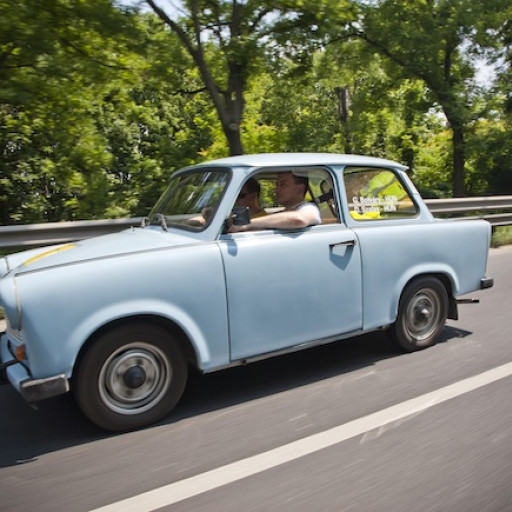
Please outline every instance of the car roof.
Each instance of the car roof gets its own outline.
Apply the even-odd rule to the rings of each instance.
[[[297,166],[341,165],[360,166],[380,166],[391,167],[397,169],[405,170],[408,168],[401,164],[390,160],[366,156],[350,154],[318,153],[263,153],[261,154],[252,154],[242,155],[224,158],[203,162],[198,166],[225,166],[262,167]]]

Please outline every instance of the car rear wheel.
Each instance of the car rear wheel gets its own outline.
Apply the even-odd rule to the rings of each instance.
[[[446,289],[439,279],[432,277],[421,277],[409,283],[403,292],[400,300],[397,321],[389,328],[389,333],[392,339],[403,349],[410,352],[428,347],[436,343],[437,339],[444,327],[447,318],[448,306],[448,297]]]
[[[74,380],[73,387],[76,400],[83,412],[92,422],[105,429],[115,431],[123,431],[135,429],[154,423],[167,415],[179,401],[184,390],[187,378],[187,363],[180,348],[169,332],[158,326],[139,323],[117,327],[100,336],[87,351],[79,364]]]

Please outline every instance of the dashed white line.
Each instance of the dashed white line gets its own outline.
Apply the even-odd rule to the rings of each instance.
[[[297,459],[365,433],[426,410],[431,407],[512,375],[512,363],[508,363],[467,379],[458,382],[344,424],[273,449],[197,475],[111,504],[90,512],[143,512],[150,511],[176,503]]]

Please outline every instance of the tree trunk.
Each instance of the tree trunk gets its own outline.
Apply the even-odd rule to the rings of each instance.
[[[464,134],[462,125],[453,127],[453,178],[453,197],[463,197],[466,195],[465,178],[465,157]]]
[[[464,197],[466,193],[465,180],[465,152],[464,129],[464,122],[447,115],[448,121],[452,130],[453,159],[452,182],[452,193],[453,197]]]
[[[240,125],[234,122],[227,125],[226,126],[223,122],[222,127],[228,143],[230,156],[242,155],[244,152],[242,142],[241,140]]]
[[[351,107],[351,99],[349,86],[342,87],[336,87],[335,90],[338,100],[338,114],[341,126],[341,131],[345,142],[344,153],[352,153],[352,135],[350,132],[348,125],[349,112]]]
[[[228,85],[227,90],[222,94],[218,95],[225,100],[218,102],[217,109],[222,126],[229,148],[230,156],[240,155],[244,153],[240,128],[243,117],[245,105],[245,98],[244,96],[246,83],[244,78],[245,72],[245,66],[237,63],[228,62]]]
[[[234,61],[227,57],[228,77],[227,89],[223,90],[214,77],[205,57],[201,39],[201,27],[198,12],[198,3],[194,2],[191,9],[191,13],[194,29],[194,38],[190,39],[187,32],[163,10],[155,4],[154,0],[145,0],[164,23],[168,25],[178,36],[195,63],[216,110],[229,147],[229,152],[231,156],[243,154],[243,148],[240,129],[245,103],[244,95],[246,82],[245,77],[247,62],[240,63]],[[240,39],[240,4],[233,2],[233,21],[230,28],[232,39]]]

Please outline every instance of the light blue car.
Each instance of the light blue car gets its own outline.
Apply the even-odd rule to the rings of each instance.
[[[182,396],[190,366],[206,373],[384,328],[403,350],[414,351],[434,344],[448,318],[457,319],[457,297],[494,284],[485,274],[491,230],[485,220],[451,221],[434,219],[408,177],[404,166],[387,160],[351,155],[298,153],[248,155],[217,160],[177,171],[143,226],[79,242],[13,254],[0,260],[0,297],[8,328],[0,337],[0,373],[29,402],[72,391],[83,413],[98,426],[118,432],[149,425],[167,416]],[[275,221],[283,208],[275,199],[285,175],[293,176],[293,186],[303,187],[304,201],[287,211],[299,211],[304,205],[319,219],[305,227],[258,228]],[[245,197],[249,194],[261,207],[258,218],[248,219],[254,211],[243,206]]]

